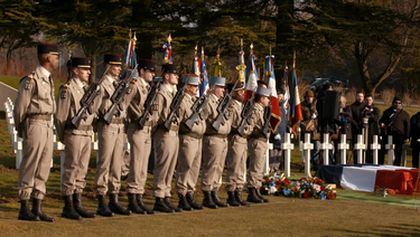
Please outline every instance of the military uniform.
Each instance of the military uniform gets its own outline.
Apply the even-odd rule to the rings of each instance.
[[[113,104],[111,98],[119,82],[117,77],[114,77],[109,74],[106,74],[104,79],[100,86],[100,96],[101,100],[98,112],[99,116],[99,119],[97,123],[98,139],[98,144],[99,148],[98,153],[97,167],[95,180],[96,184],[96,191],[98,198],[98,214],[105,216],[111,216],[110,212],[103,205],[103,198],[108,192],[110,197],[110,202],[109,207],[111,211],[120,214],[130,214],[118,204],[118,194],[120,190],[121,180],[121,170],[123,162],[124,148],[124,144],[126,140],[125,134],[126,106],[125,100],[120,106],[119,112],[115,114],[109,124],[106,123],[103,118]],[[121,58],[104,55],[105,61],[113,62],[112,58],[119,59]]]
[[[266,122],[264,117],[265,109],[259,102],[255,102],[251,115],[251,119],[250,124],[252,131],[248,141],[249,159],[249,178],[247,186],[248,186],[248,201],[256,203],[267,202],[267,199],[263,198],[259,192],[259,191],[263,177],[263,173],[264,165],[268,148],[268,140],[269,134],[264,134],[263,128]],[[259,87],[256,93],[261,96],[265,96],[269,97],[272,89]]]
[[[205,196],[203,202],[204,206],[214,208],[213,202],[218,206],[222,207],[226,206],[217,198],[217,193],[221,185],[221,180],[226,158],[228,147],[228,141],[227,137],[231,130],[231,119],[229,114],[225,120],[225,122],[220,127],[218,131],[213,128],[212,124],[218,116],[217,108],[222,98],[217,97],[214,93],[210,93],[209,98],[208,105],[206,109],[208,116],[205,135],[203,139],[203,155],[201,188]],[[211,192],[210,203],[208,198],[209,192]],[[224,84],[224,77],[223,79],[223,86]]]
[[[35,220],[39,210],[33,210],[37,207],[40,209],[41,202],[44,198],[46,191],[46,183],[49,176],[51,162],[53,154],[53,126],[51,116],[55,111],[54,86],[51,74],[46,68],[39,66],[33,72],[21,80],[14,108],[14,118],[18,135],[23,138],[23,158],[19,168],[19,189],[18,196],[21,203],[21,207],[19,215],[19,219],[26,220]],[[53,47],[42,45],[38,45],[38,54],[51,53],[52,50],[57,51],[57,46]],[[30,214],[27,207],[27,203],[32,195],[33,201],[33,207],[32,211],[34,215]],[[55,220],[51,218],[42,218],[48,216],[39,216],[42,220],[51,221]]]
[[[146,183],[148,173],[147,173],[149,157],[151,152],[152,140],[151,133],[153,125],[151,119],[147,120],[141,129],[138,122],[141,116],[145,113],[144,109],[144,105],[150,89],[149,83],[144,78],[139,78],[134,85],[129,97],[126,99],[130,103],[127,110],[129,122],[127,131],[128,139],[131,145],[130,148],[130,154],[128,178],[129,209],[134,212],[143,214],[148,213],[152,215],[153,211],[145,206],[143,201],[143,197],[145,190],[144,188]],[[154,71],[154,68],[148,68],[144,66],[151,64],[150,62],[147,64],[143,64],[142,68]]]
[[[181,121],[180,134],[180,144],[177,168],[176,169],[177,172],[176,187],[180,199],[180,203],[179,207],[185,209],[189,209],[190,206],[194,209],[201,209],[201,206],[195,203],[193,197],[199,174],[202,156],[202,139],[206,129],[206,115],[203,110],[199,116],[199,117],[190,130],[183,124],[188,119],[194,114],[192,107],[198,98],[189,94],[186,94],[183,99],[180,108],[180,117]],[[198,85],[198,79],[197,81],[197,87]]]
[[[241,114],[244,106],[242,102],[234,99],[231,105],[232,117],[232,130],[228,138],[228,144],[227,163],[226,161],[227,169],[227,184],[226,189],[228,193],[228,202],[231,206],[246,205],[241,199],[240,194],[243,188],[245,181],[246,164],[248,153],[248,146],[247,137],[251,131],[248,125],[245,131],[245,136],[239,134],[237,129],[238,129],[242,120]]]

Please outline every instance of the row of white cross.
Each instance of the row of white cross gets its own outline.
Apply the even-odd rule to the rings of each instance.
[[[16,155],[16,168],[18,169],[23,156],[23,142],[22,138],[18,137],[13,116],[13,102],[9,97],[5,103],[6,115],[6,120],[13,150]],[[311,177],[310,166],[311,152],[314,148],[314,144],[311,141],[310,134],[305,134],[304,141],[299,143],[299,148],[305,165],[304,172],[306,177]],[[291,160],[291,151],[294,150],[294,145],[291,140],[291,134],[286,133],[281,148],[283,150],[284,164],[284,172],[286,177],[291,177],[291,172],[290,166]],[[319,151],[322,151],[323,163],[325,165],[329,165],[329,154],[333,149],[333,145],[330,141],[328,134],[323,134],[323,141],[320,145]],[[340,153],[340,164],[346,164],[347,152],[350,148],[345,134],[342,134],[338,146],[338,150]],[[356,151],[357,163],[360,164],[364,163],[363,155],[367,148],[367,144],[364,144],[362,135],[358,135],[357,142],[354,146],[354,150]],[[381,148],[381,146],[378,142],[378,137],[376,134],[373,138],[373,142],[369,147],[373,153],[373,163],[378,165],[378,152]],[[55,133],[53,136],[53,149],[59,151],[62,165],[64,161],[64,144],[57,140]],[[394,158],[394,147],[391,136],[389,136],[386,148],[388,156],[388,164],[392,165]],[[264,173],[269,174],[269,152],[267,152]],[[92,150],[98,150],[98,143],[94,136],[92,136]],[[130,144],[127,142],[125,148],[129,151]],[[273,150],[273,146],[270,142],[269,147],[269,151]],[[51,160],[51,166],[53,164]]]

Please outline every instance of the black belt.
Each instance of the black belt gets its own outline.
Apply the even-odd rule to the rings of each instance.
[[[181,136],[188,136],[193,138],[200,139],[204,136],[203,135],[199,135],[194,133],[180,133]]]
[[[227,134],[205,134],[205,136],[210,137],[225,138],[227,138]]]
[[[51,114],[29,114],[26,116],[30,119],[41,120],[50,121],[51,119]]]
[[[75,126],[70,125],[66,125],[65,128],[67,130],[72,130],[87,131],[92,131],[93,129],[94,128],[90,125],[79,125],[79,127],[75,128],[73,127]]]

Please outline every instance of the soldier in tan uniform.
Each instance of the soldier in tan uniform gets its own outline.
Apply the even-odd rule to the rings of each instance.
[[[255,203],[269,202],[262,196],[259,191],[263,177],[264,164],[266,157],[266,153],[268,149],[268,143],[269,132],[265,133],[264,129],[263,129],[266,124],[269,125],[269,118],[267,121],[264,117],[265,111],[270,104],[271,89],[263,87],[258,87],[255,97],[255,103],[251,115],[251,119],[250,123],[252,127],[252,132],[249,139],[248,143],[249,157],[249,169],[248,192],[248,196],[247,201]]]
[[[184,124],[194,114],[193,105],[198,106],[199,101],[197,97],[199,82],[199,77],[194,74],[189,74],[184,77],[184,81],[186,84],[185,91],[185,95],[182,101],[179,112],[181,123],[179,134],[180,144],[177,167],[176,170],[177,177],[176,182],[176,187],[179,198],[179,203],[178,207],[184,210],[202,209],[201,205],[195,202],[194,197],[194,193],[200,170],[202,155],[202,138],[206,128],[206,116],[203,110],[192,125],[191,130]],[[198,113],[200,108],[196,108]]]
[[[127,134],[130,145],[130,157],[128,179],[128,194],[129,204],[128,209],[135,213],[148,214],[153,214],[153,210],[144,205],[143,197],[145,190],[145,185],[147,178],[147,171],[152,142],[151,132],[152,128],[152,123],[149,118],[141,129],[139,125],[139,119],[144,113],[144,104],[150,89],[150,82],[152,81],[155,74],[155,63],[149,60],[141,59],[138,66],[140,76],[126,100],[130,103],[127,110],[129,122]]]
[[[14,118],[19,137],[23,137],[23,158],[19,170],[19,191],[18,195],[20,204],[21,204],[18,219],[21,220],[40,220],[50,222],[54,222],[54,218],[47,216],[42,210],[42,204],[46,191],[46,183],[49,175],[51,162],[53,154],[53,126],[51,117],[55,110],[54,87],[53,80],[51,76],[51,72],[58,68],[59,60],[59,55],[57,45],[43,44],[39,44],[37,50],[39,64],[33,72],[21,80],[19,89],[14,108]],[[32,196],[32,212],[29,211],[28,202]]]
[[[227,85],[229,91],[234,89],[233,100],[231,104],[232,118],[232,127],[231,132],[228,137],[228,149],[226,167],[227,165],[227,184],[226,188],[228,195],[228,199],[227,201],[230,206],[238,206],[242,205],[245,206],[249,204],[241,199],[241,194],[245,181],[246,164],[248,153],[248,147],[247,138],[251,132],[250,126],[244,121],[241,115],[244,107],[243,103],[244,95],[244,89],[243,84],[239,84],[234,88],[233,88],[234,84],[232,83]],[[244,123],[244,134],[239,134],[238,129],[242,123]]]
[[[220,113],[216,110],[224,95],[225,87],[225,77],[214,77],[209,80],[210,88],[208,105],[206,109],[208,116],[205,134],[203,140],[203,153],[202,176],[202,181],[201,188],[204,195],[203,206],[210,208],[224,207],[228,206],[220,200],[218,196],[218,191],[221,185],[221,180],[227,153],[228,147],[228,141],[227,137],[231,129],[231,120],[230,116],[224,117],[224,121],[217,132],[212,126],[212,124]]]
[[[95,116],[94,112],[86,115],[86,118],[81,120],[80,125],[76,128],[71,122],[72,118],[76,115],[81,108],[80,102],[88,85],[90,73],[90,59],[74,57],[69,60],[68,65],[71,71],[71,76],[66,84],[62,85],[59,90],[59,96],[57,99],[57,111],[55,115],[55,123],[58,138],[65,144],[65,157],[63,167],[63,173],[61,183],[61,189],[65,205],[63,209],[62,216],[69,219],[94,218],[94,214],[84,209],[81,203],[81,195],[86,184],[85,178],[87,173],[91,151],[91,137],[93,133],[92,123]]]
[[[180,211],[180,209],[172,205],[170,201],[171,193],[171,184],[176,165],[179,148],[179,142],[178,133],[179,125],[177,121],[173,122],[168,130],[164,125],[171,111],[170,106],[177,91],[176,86],[178,83],[178,77],[176,67],[174,64],[163,64],[163,83],[161,85],[152,109],[153,122],[156,126],[153,136],[153,143],[155,158],[154,162],[153,179],[154,193],[155,199],[154,210],[157,211],[171,213],[171,212]]]
[[[121,179],[121,170],[123,159],[125,136],[125,130],[124,125],[126,117],[126,105],[119,109],[119,113],[115,114],[109,125],[104,121],[103,117],[112,105],[111,98],[119,82],[119,76],[121,72],[121,56],[106,54],[104,60],[105,67],[110,67],[104,76],[105,78],[101,84],[100,96],[101,100],[99,110],[99,119],[97,125],[99,150],[96,175],[96,188],[98,203],[97,214],[103,216],[111,216],[115,213],[125,215],[129,215],[130,211],[120,205],[118,201],[118,194],[120,190]],[[109,192],[109,205],[105,204],[105,195]]]

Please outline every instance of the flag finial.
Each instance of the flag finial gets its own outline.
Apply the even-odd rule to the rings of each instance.
[[[172,40],[171,34],[170,32],[167,38],[167,41],[170,45]]]

